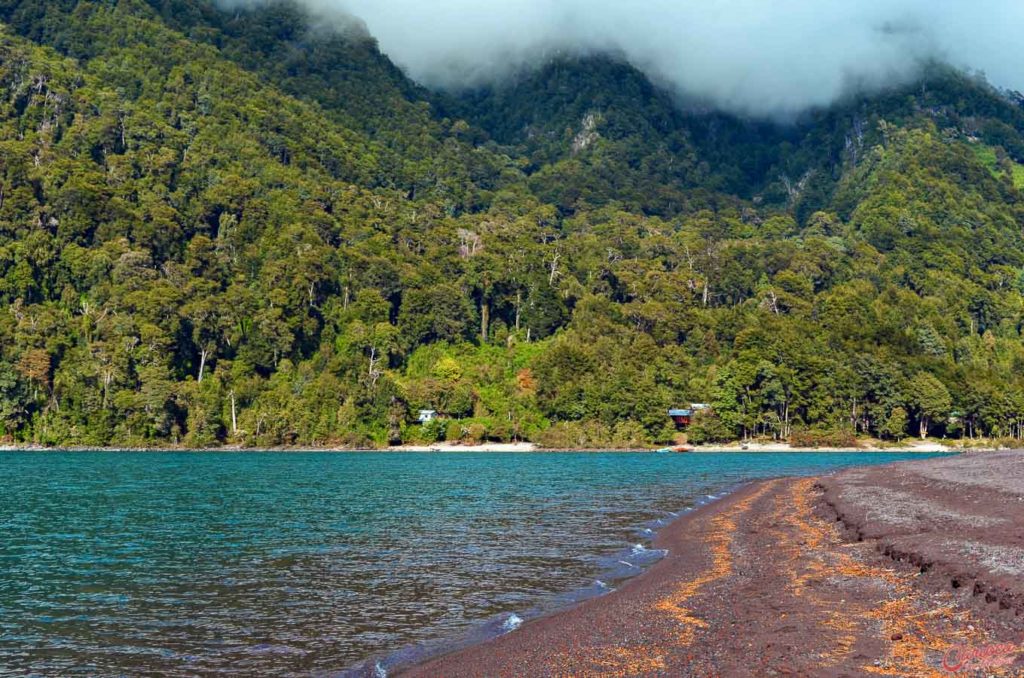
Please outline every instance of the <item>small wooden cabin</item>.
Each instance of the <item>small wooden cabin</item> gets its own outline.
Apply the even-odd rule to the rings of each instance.
[[[692,403],[689,408],[683,408],[669,409],[668,416],[672,419],[676,426],[676,428],[680,430],[691,424],[695,413],[710,409],[709,405],[705,403]]]
[[[691,424],[693,412],[692,409],[670,409],[668,412],[668,416],[672,419],[678,429],[680,429]]]

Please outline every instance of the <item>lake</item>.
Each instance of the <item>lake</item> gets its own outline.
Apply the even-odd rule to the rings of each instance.
[[[655,530],[678,514],[745,481],[769,476],[819,474],[854,464],[880,463],[925,455],[874,453],[651,454],[647,453],[219,453],[13,452],[0,455],[0,673],[51,675],[334,674],[372,656],[407,659],[456,638],[474,640],[512,628],[522,619],[607,590],[660,556],[646,546]]]

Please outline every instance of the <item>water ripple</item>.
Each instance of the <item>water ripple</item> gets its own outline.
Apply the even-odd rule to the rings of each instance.
[[[4,453],[0,465],[0,667],[15,675],[306,675],[337,671],[374,656],[369,668],[386,670],[393,652],[459,636],[472,639],[510,631],[536,612],[605,592],[661,555],[647,544],[656,529],[676,514],[746,479],[780,474],[819,473],[847,464],[894,460],[896,455],[738,455],[542,454]]]

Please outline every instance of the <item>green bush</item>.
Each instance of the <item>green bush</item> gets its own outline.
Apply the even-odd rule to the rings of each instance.
[[[487,427],[481,423],[477,422],[475,423],[471,423],[466,429],[465,441],[467,444],[476,445],[484,442],[487,436]]]
[[[735,440],[736,435],[714,412],[699,412],[693,419],[691,424],[687,430],[687,440],[693,444],[721,443]]]
[[[457,420],[452,420],[447,422],[445,430],[444,439],[449,442],[456,442],[462,440],[464,433],[462,424]]]
[[[854,449],[859,446],[855,435],[849,429],[825,430],[817,430],[807,429],[793,432],[789,439],[789,443],[794,447],[813,448],[824,447]]]
[[[559,422],[542,431],[534,437],[533,441],[542,447],[550,449],[640,449],[649,447],[651,443],[645,429],[637,422],[626,420],[617,423],[613,428],[603,423],[594,421],[570,422]]]

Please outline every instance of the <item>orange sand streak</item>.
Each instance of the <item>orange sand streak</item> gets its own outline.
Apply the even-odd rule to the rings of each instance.
[[[775,485],[777,481],[769,481],[743,500],[737,502],[711,520],[711,530],[707,538],[712,556],[712,563],[709,569],[697,578],[679,584],[673,592],[655,603],[653,608],[673,619],[683,627],[677,641],[678,647],[692,644],[696,629],[708,627],[707,622],[691,614],[690,610],[681,606],[707,585],[730,575],[733,570],[733,559],[731,547],[737,527],[736,517],[749,510],[752,504]],[[601,675],[628,677],[667,669],[663,658],[655,649],[643,646],[610,646],[590,649],[592,655],[587,659],[598,668]]]
[[[816,560],[808,569],[812,571],[797,579],[795,592],[799,595],[809,580],[835,573],[848,578],[871,579],[887,586],[895,597],[870,611],[850,600],[843,610],[831,612],[826,626],[848,632],[839,642],[843,655],[851,652],[857,636],[849,632],[859,629],[866,633],[862,619],[871,619],[881,626],[882,638],[888,649],[886,656],[879,666],[870,665],[862,668],[870,673],[910,677],[947,675],[928,663],[928,657],[943,653],[954,644],[947,639],[952,636],[963,642],[980,645],[986,641],[981,630],[954,632],[950,630],[954,607],[947,606],[916,614],[922,598],[909,582],[911,576],[898,574],[894,569],[871,566],[858,561],[850,554],[833,548],[841,542],[836,525],[814,518],[811,503],[813,480],[805,480],[794,484],[792,489],[793,511],[789,514],[790,522],[805,536],[807,549]],[[833,562],[829,565],[823,559],[829,556]],[[964,612],[962,622],[970,618]],[[1000,670],[989,674],[1000,675]]]
[[[921,612],[921,604],[927,602],[911,584],[913,576],[890,569],[866,564],[847,551],[835,524],[815,517],[812,505],[814,479],[792,482],[786,492],[776,496],[773,511],[774,523],[789,526],[800,538],[796,542],[788,532],[779,531],[778,547],[786,558],[782,565],[790,581],[787,591],[806,600],[810,613],[821,613],[820,626],[837,634],[830,642],[833,650],[822,654],[821,668],[832,666],[851,655],[859,637],[880,636],[887,653],[878,664],[861,667],[866,673],[910,677],[950,675],[934,666],[938,657],[955,644],[985,645],[987,636],[979,627],[971,629],[969,612],[957,612],[953,604]],[[710,567],[696,578],[679,583],[671,593],[655,602],[654,609],[672,619],[681,627],[675,646],[684,647],[692,644],[699,629],[707,628],[709,624],[685,605],[708,586],[733,574],[735,563],[733,551],[739,517],[779,481],[769,481],[710,520],[710,526],[704,537],[713,558]],[[658,649],[641,645],[629,646],[612,645],[583,651],[594,670],[583,673],[627,677],[667,671],[669,667]],[[847,600],[838,610],[833,603],[817,595],[811,584],[837,577],[860,580],[887,590],[889,599],[872,608],[867,601]],[[1006,675],[1006,669],[987,669],[987,675]]]
[[[656,649],[643,646],[633,647],[612,647],[598,648],[592,651],[592,655],[586,658],[594,669],[581,674],[558,674],[569,678],[569,676],[598,674],[616,678],[630,678],[634,676],[647,675],[653,672],[663,671],[668,668],[663,656],[657,653]]]
[[[808,598],[808,609],[821,612],[825,617],[820,623],[824,627],[837,633],[830,643],[832,650],[822,654],[822,667],[834,665],[851,654],[856,643],[861,626],[858,620],[841,610],[834,610],[808,588],[808,583],[826,580],[834,571],[825,561],[829,534],[812,520],[812,510],[810,500],[814,480],[807,479],[793,482],[787,494],[780,494],[776,499],[776,512],[781,522],[792,527],[801,538],[801,542],[794,542],[783,534],[779,541],[781,549],[787,556],[786,573],[790,580],[789,591],[795,596]],[[798,567],[802,567],[805,571],[798,574]]]
[[[706,586],[732,574],[734,561],[731,548],[737,527],[736,517],[749,510],[751,505],[775,485],[778,481],[769,481],[743,500],[737,502],[726,511],[719,514],[712,519],[712,529],[707,538],[713,558],[711,567],[699,577],[681,584],[670,594],[657,602],[653,608],[673,618],[682,628],[678,641],[680,647],[692,644],[697,630],[708,626],[707,622],[695,616],[683,605]]]

